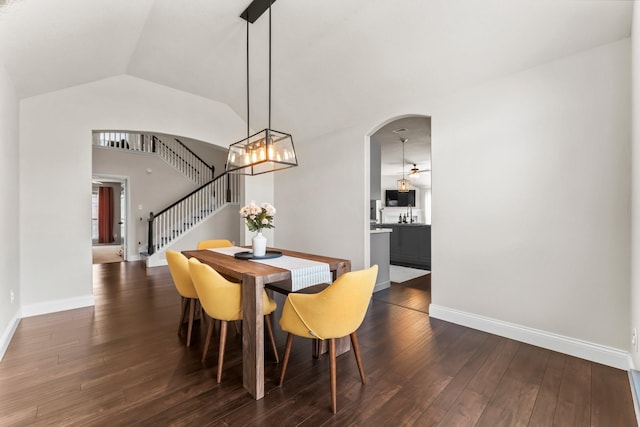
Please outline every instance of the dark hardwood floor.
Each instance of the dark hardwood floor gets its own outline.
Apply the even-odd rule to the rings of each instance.
[[[166,425],[221,426],[267,425],[352,426],[433,426],[636,426],[636,421],[626,372],[427,317],[429,289],[416,283],[393,285],[391,289],[375,295],[358,335],[368,381],[363,387],[351,352],[338,357],[338,414],[330,412],[329,369],[327,357],[312,359],[310,341],[296,338],[283,387],[276,386],[279,369],[267,347],[265,353],[266,397],[256,402],[242,389],[241,342],[231,327],[221,385],[215,382],[217,353],[214,342],[204,367],[200,362],[204,336],[197,326],[191,349],[176,334],[180,310],[179,299],[166,267],[146,270],[140,262],[94,265],[94,307],[22,319],[0,367],[0,426],[119,425],[162,426]],[[285,337],[276,324],[278,346],[282,353]]]
[[[400,283],[391,282],[391,287],[374,293],[373,299],[379,301],[423,312],[428,314],[431,301],[431,274],[423,276]]]

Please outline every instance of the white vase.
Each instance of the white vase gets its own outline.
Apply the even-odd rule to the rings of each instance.
[[[253,248],[253,256],[258,257],[265,256],[266,252],[267,240],[262,234],[259,230],[258,233],[254,236],[252,240]]]

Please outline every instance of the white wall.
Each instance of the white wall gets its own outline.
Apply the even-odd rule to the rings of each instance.
[[[365,157],[363,149],[369,150],[369,139],[364,136],[370,129],[354,126],[308,140],[295,140],[299,166],[274,173],[275,206],[278,210],[276,234],[278,245],[284,248],[323,255],[351,259],[353,269],[361,269],[365,263],[364,249],[368,249],[369,241],[365,239],[365,231],[368,238],[370,201],[369,196],[369,159]]]
[[[19,318],[21,295],[19,285],[19,253],[20,243],[18,231],[19,227],[19,171],[18,167],[19,105],[14,86],[3,65],[0,62],[0,213],[0,277],[0,358],[1,360]],[[10,293],[13,289],[15,297],[13,305],[10,300]]]
[[[91,166],[91,130],[96,129],[130,129],[186,136],[224,146],[246,132],[243,121],[225,105],[128,76],[119,76],[22,100],[20,106],[20,205],[21,213],[20,238],[22,303],[33,313],[53,310],[69,301],[77,306],[92,303],[90,218]],[[32,266],[34,254],[47,254],[38,258],[38,269]]]
[[[629,42],[625,40],[564,59],[466,91],[439,106],[433,117],[433,264],[437,279],[432,295],[435,304],[625,350],[628,346],[629,293],[630,175],[630,83]]]
[[[640,332],[640,7],[634,3],[633,12],[632,41],[632,139],[632,165],[633,170],[632,177],[632,223],[631,270],[631,327]],[[631,347],[630,351],[635,369],[640,369],[640,354],[636,348]]]
[[[281,206],[278,243],[284,247],[350,258],[356,270],[368,264],[364,235],[368,220],[368,168],[362,159],[368,155],[367,137],[388,120],[408,114],[431,115],[433,168],[432,218],[433,304],[607,347],[626,351],[629,331],[629,298],[630,192],[629,43],[627,39],[503,78],[476,88],[461,90],[455,97],[439,100],[420,98],[420,84],[416,84],[416,99],[407,99],[403,104],[381,107],[379,117],[309,140],[297,142],[301,167],[275,174],[276,203]]]

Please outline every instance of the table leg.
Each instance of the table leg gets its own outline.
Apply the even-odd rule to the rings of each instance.
[[[243,329],[242,337],[243,345],[243,387],[257,400],[264,398],[264,313],[262,293],[264,288],[262,279],[248,274],[244,274],[242,281]]]

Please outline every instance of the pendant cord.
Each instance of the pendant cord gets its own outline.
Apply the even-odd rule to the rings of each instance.
[[[404,149],[405,145],[405,141],[402,141],[402,145],[403,159],[402,172],[403,180],[404,182],[404,171],[405,157],[405,153]]]
[[[246,94],[247,102],[247,141],[250,136],[250,106],[249,83],[249,22],[247,19],[246,34],[246,63],[247,85],[247,90]]]
[[[268,51],[269,60],[268,91],[268,129],[271,129],[271,44],[272,46],[271,39],[271,0],[269,0],[269,53]]]

